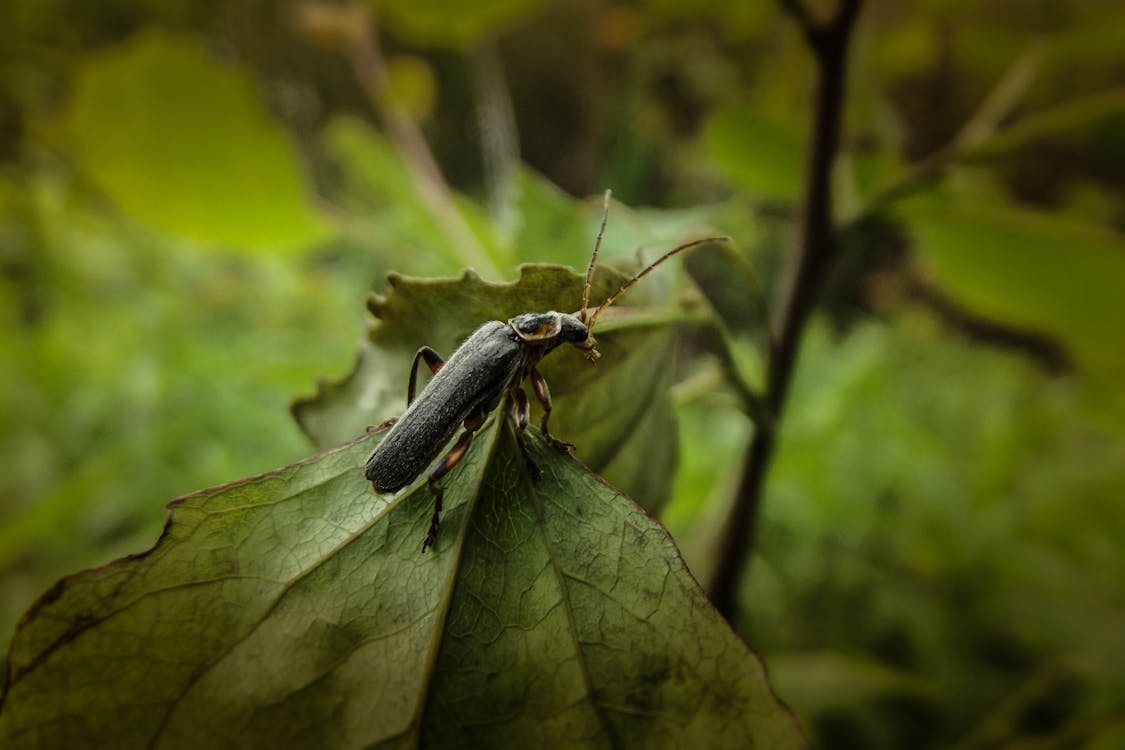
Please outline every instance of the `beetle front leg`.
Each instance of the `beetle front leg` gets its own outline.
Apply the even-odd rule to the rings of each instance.
[[[487,416],[484,412],[472,416],[464,421],[465,431],[450,450],[440,461],[428,477],[428,483],[434,498],[434,508],[429,529],[420,550],[424,553],[434,543],[439,526],[443,502],[444,490],[438,481],[443,477],[455,466],[460,462],[467,452],[475,433],[483,424]]]
[[[422,346],[417,351],[413,359],[408,383],[407,406],[409,406],[414,400],[416,388],[416,379],[419,360],[424,359],[432,374],[436,374],[444,365],[444,361],[440,355],[434,350],[427,346]]]
[[[542,472],[531,456],[527,448],[524,435],[528,422],[529,415],[528,398],[522,388],[517,385],[512,388],[510,392],[517,428],[514,434],[522,456],[533,480],[537,480],[542,476]]]
[[[546,380],[533,365],[529,370],[529,375],[534,392],[544,411],[541,421],[540,428],[543,435],[552,445],[561,450],[568,450],[576,448],[574,444],[556,439],[549,433],[548,422],[552,407],[550,392]]]

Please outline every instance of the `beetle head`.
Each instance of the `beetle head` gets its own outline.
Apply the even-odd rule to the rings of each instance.
[[[570,343],[583,352],[584,356],[592,362],[597,360],[601,356],[596,347],[596,341],[590,333],[589,328],[578,315],[566,314],[559,314],[561,324],[560,339]]]
[[[519,337],[526,343],[552,348],[563,342],[571,343],[584,352],[587,359],[596,360],[600,355],[595,348],[595,340],[590,336],[588,327],[577,315],[550,311],[543,313],[524,313],[509,319],[508,324]]]

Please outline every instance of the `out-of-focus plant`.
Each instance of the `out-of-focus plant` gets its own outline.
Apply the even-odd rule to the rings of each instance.
[[[691,210],[617,211],[606,240],[610,255],[673,238],[692,225],[715,223],[738,239],[736,257],[687,262],[705,306],[723,322],[686,340],[719,358],[673,376],[681,469],[663,515],[692,566],[743,633],[766,655],[780,686],[823,745],[997,747],[1022,741],[1110,748],[1122,733],[1120,553],[1123,403],[1121,185],[1125,124],[1118,51],[1125,13],[1096,3],[862,3],[701,4],[662,0],[637,7],[539,3],[314,5],[280,13],[257,4],[151,2],[143,13],[88,17],[85,3],[10,3],[0,94],[4,187],[5,383],[10,487],[4,502],[9,617],[55,574],[151,539],[151,499],[283,462],[299,454],[295,433],[278,426],[276,404],[322,371],[340,371],[355,332],[359,291],[383,269],[438,276],[468,265],[495,279],[523,260],[583,264],[595,218],[550,183],[587,195],[611,186],[626,204],[691,205]],[[305,355],[324,341],[331,352],[315,363]],[[253,366],[276,356],[267,375]]]

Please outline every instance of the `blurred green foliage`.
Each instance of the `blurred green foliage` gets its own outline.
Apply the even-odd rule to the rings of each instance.
[[[298,5],[246,0],[107,2],[12,0],[0,15],[0,403],[0,635],[57,575],[148,546],[162,522],[161,504],[180,493],[271,468],[309,453],[285,406],[347,370],[366,319],[362,299],[388,268],[415,275],[452,275],[469,263],[510,279],[520,261],[585,262],[593,232],[590,205],[571,200],[612,187],[621,203],[658,208],[614,211],[607,234],[608,258],[674,242],[693,226],[715,225],[734,237],[761,289],[776,290],[799,216],[814,69],[800,32],[773,4],[652,2],[368,3],[386,56],[389,96],[416,121],[453,189],[445,206],[419,180],[418,156],[378,123],[349,53],[358,14],[327,14],[316,27]],[[843,152],[835,173],[836,205],[848,247],[802,355],[779,454],[770,474],[759,545],[736,626],[764,656],[780,689],[823,747],[1115,747],[1125,740],[1124,632],[1125,428],[1123,317],[1125,286],[1125,81],[1120,58],[1125,9],[1095,0],[877,1],[866,3],[851,58]],[[714,366],[676,373],[681,469],[664,516],[697,576],[705,580],[752,426]],[[739,324],[724,333],[746,382],[759,383],[764,336]],[[484,75],[491,54],[501,61],[502,77]]]
[[[233,247],[306,247],[324,234],[324,224],[309,205],[297,155],[286,132],[256,105],[252,82],[247,77],[208,59],[195,41],[143,33],[121,46],[91,57],[81,66],[65,117],[67,140],[79,167],[128,214],[155,227],[193,239]]]

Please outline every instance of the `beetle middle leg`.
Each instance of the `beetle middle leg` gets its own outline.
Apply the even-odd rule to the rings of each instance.
[[[369,435],[376,434],[389,430],[398,420],[398,417],[391,417],[377,425],[367,427],[365,432]]]
[[[428,476],[428,483],[434,498],[434,508],[430,525],[421,549],[423,553],[434,543],[440,522],[440,514],[442,510],[444,490],[439,482],[450,470],[460,462],[467,452],[476,431],[480,429],[487,417],[487,412],[482,411],[468,417],[463,424],[465,431]]]
[[[509,397],[512,403],[516,424],[515,438],[529,472],[533,479],[537,480],[542,476],[542,472],[531,456],[524,439],[524,432],[528,424],[529,412],[527,395],[520,386],[516,385],[511,389]]]
[[[549,433],[548,422],[552,407],[550,392],[546,381],[540,372],[533,365],[528,372],[535,394],[543,409],[543,415],[541,421],[540,428],[545,439],[557,448],[564,450],[574,449],[576,445],[555,438]]]

